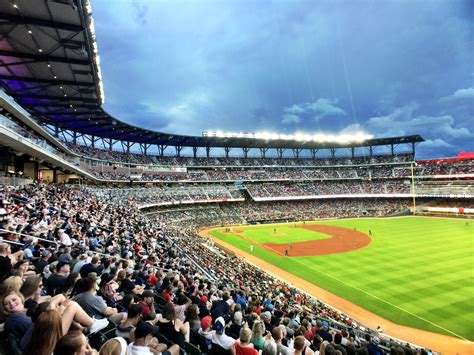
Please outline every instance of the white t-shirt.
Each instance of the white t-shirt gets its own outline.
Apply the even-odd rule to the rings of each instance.
[[[224,334],[220,335],[217,334],[216,331],[212,331],[212,342],[217,344],[221,346],[223,348],[227,350],[230,350],[234,344],[236,340]]]
[[[132,343],[128,345],[127,350],[128,355],[153,355],[153,354],[149,349],[149,347],[145,346],[138,346],[133,343]]]

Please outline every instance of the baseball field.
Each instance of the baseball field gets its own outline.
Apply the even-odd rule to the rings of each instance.
[[[235,227],[227,231],[223,228],[211,231],[212,236],[249,253],[269,263],[397,324],[444,334],[472,341],[474,337],[474,258],[474,221],[423,217],[401,217],[397,218],[369,218],[285,224]]]

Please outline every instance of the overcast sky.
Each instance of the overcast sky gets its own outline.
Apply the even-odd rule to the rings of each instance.
[[[255,132],[266,131],[281,133],[352,132],[361,130],[379,137],[419,134],[428,141],[419,146],[419,157],[452,156],[463,150],[474,152],[474,1],[440,0],[359,1],[233,0],[210,1],[206,0],[92,0],[93,11],[105,90],[106,110],[120,120],[145,128],[170,133],[197,135],[206,130]]]

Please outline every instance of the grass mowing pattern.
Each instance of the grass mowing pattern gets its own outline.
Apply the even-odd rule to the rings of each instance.
[[[295,233],[295,229],[292,227],[279,226],[276,233],[274,233],[274,227],[268,228],[263,228],[244,230],[241,234],[246,237],[258,243],[262,244],[266,243],[287,244],[291,242],[300,242],[323,239],[328,239],[331,237],[325,234],[303,229],[298,229],[298,233]]]
[[[417,217],[403,218],[336,220],[315,223],[344,227],[364,232],[372,231],[372,243],[367,247],[349,253],[309,257],[282,257],[255,246],[254,255],[273,264],[396,323],[449,335],[474,340],[474,262],[473,255],[474,223],[461,220]],[[212,235],[229,243],[245,251],[249,251],[249,242],[237,236],[213,231]],[[248,239],[255,232],[276,228],[247,226],[237,229],[244,230]],[[294,234],[295,238],[287,241],[298,242],[301,229],[287,228],[282,225],[276,227],[278,233],[283,227],[286,233]],[[315,235],[315,239],[320,239],[320,235]]]

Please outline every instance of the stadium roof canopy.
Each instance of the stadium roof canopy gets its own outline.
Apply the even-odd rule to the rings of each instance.
[[[100,65],[89,0],[2,0],[0,4],[0,82],[8,94],[43,124],[84,135],[134,143],[153,144],[164,146],[199,147],[220,147],[295,149],[325,149],[407,144],[422,142],[423,138],[417,135],[412,136],[366,140],[360,143],[347,143],[343,144],[330,142],[283,140],[269,140],[250,138],[196,137],[162,133],[144,129],[122,122],[105,112],[101,106],[104,101],[100,71]]]

